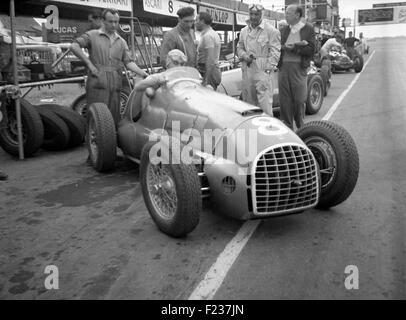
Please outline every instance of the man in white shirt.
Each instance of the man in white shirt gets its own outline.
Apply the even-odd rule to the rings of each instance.
[[[337,34],[335,38],[333,37],[327,40],[320,50],[321,61],[323,58],[327,57],[329,52],[335,47],[337,47],[341,49],[342,47],[341,43],[339,41],[339,37]]]

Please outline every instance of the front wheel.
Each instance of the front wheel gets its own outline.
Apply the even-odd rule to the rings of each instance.
[[[357,183],[359,171],[359,159],[357,149],[354,141],[348,132],[340,126],[334,123],[327,121],[314,121],[307,124],[297,131],[297,135],[302,139],[312,152],[316,159],[320,169],[321,193],[318,205],[319,208],[326,209],[337,205],[345,201],[352,193]]]
[[[144,146],[141,157],[140,174],[143,197],[151,217],[161,231],[172,237],[182,237],[193,231],[199,223],[200,215],[202,209],[201,188],[197,171],[195,165],[176,164],[152,163],[153,156],[150,156],[150,152],[155,143],[151,142]]]
[[[315,75],[311,75],[308,81],[308,95],[306,105],[306,113],[310,115],[312,115],[318,113],[322,106],[324,98],[324,89],[323,80],[321,76],[317,74],[313,74]]]

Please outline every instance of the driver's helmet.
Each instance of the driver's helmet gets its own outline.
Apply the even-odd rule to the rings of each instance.
[[[167,63],[167,68],[172,62],[172,66],[184,66],[187,62],[187,58],[185,54],[181,51],[177,49],[173,49],[167,54],[166,65]]]

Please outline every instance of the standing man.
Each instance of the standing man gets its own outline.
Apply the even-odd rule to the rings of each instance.
[[[221,45],[221,41],[219,36],[212,28],[212,17],[206,12],[200,12],[196,24],[196,29],[201,32],[201,39],[197,49],[198,53],[197,57],[198,69],[203,78],[203,85],[211,85],[216,92],[218,86],[221,82],[221,72],[219,66],[219,61]]]
[[[359,42],[360,40],[354,37],[352,32],[350,30],[349,35],[349,37],[344,40],[344,45],[347,51],[348,56],[352,59],[354,58],[355,50],[355,42]]]
[[[138,67],[131,59],[128,46],[124,39],[118,35],[117,31],[119,20],[119,14],[117,10],[113,9],[105,9],[102,14],[102,20],[103,24],[101,28],[96,30],[91,30],[76,39],[70,47],[72,52],[79,58],[86,63],[89,70],[86,86],[86,96],[88,105],[98,102],[104,103],[109,107],[116,125],[117,125],[120,119],[120,93],[122,86],[122,74],[124,70],[124,66],[129,70],[143,77],[147,77],[147,73]],[[87,48],[89,52],[89,58],[84,54],[81,48]]]
[[[274,87],[272,82],[273,74],[277,67],[280,56],[280,49],[281,47],[279,30],[268,24],[262,18],[263,6],[252,4],[249,8],[250,17],[247,21],[247,26],[242,29],[238,45],[237,52],[239,57],[242,62],[242,97],[245,102],[258,106],[267,114],[273,116],[273,95]]]
[[[196,45],[196,38],[194,32],[192,28],[194,24],[195,20],[195,12],[194,8],[190,7],[183,7],[176,12],[179,18],[178,25],[174,28],[165,34],[161,48],[160,57],[161,64],[163,68],[166,68],[166,59],[167,55],[171,50],[176,49],[180,50],[186,55],[187,59],[187,66],[196,68],[196,58],[197,54]]]
[[[303,14],[303,9],[297,5],[289,5],[286,10],[286,20],[289,26],[282,30],[281,39],[282,37],[282,52],[279,64],[280,71],[278,76],[279,86],[279,95],[281,107],[281,120],[293,130],[293,120],[295,120],[297,128],[303,127],[304,123],[305,104],[307,97],[307,69],[310,65],[315,53],[316,44],[315,33],[312,25],[301,21]]]
[[[340,37],[337,32],[334,37],[329,38],[320,49],[320,57],[321,65],[323,66],[327,66],[328,70],[327,76],[329,81],[331,77],[331,75],[332,64],[329,53],[333,48],[338,48],[341,52],[342,46],[340,42],[339,43]]]
[[[96,29],[100,29],[101,28],[103,24],[101,14],[102,12],[96,9],[94,10],[88,15],[89,29],[90,30]]]

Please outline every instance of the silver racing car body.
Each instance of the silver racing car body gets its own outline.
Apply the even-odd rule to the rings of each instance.
[[[182,236],[192,231],[198,223],[201,209],[202,198],[208,198],[215,210],[234,218],[245,220],[297,213],[321,204],[325,207],[344,201],[352,191],[358,175],[358,156],[354,153],[349,161],[356,162],[355,171],[345,165],[341,167],[341,160],[338,155],[348,143],[354,148],[352,139],[343,129],[326,122],[309,124],[298,134],[292,131],[277,119],[266,115],[258,108],[201,85],[200,75],[195,69],[182,67],[166,70],[167,83],[156,90],[149,88],[144,92],[132,91],[122,120],[115,131],[108,116],[107,107],[99,104],[89,106],[89,149],[94,167],[99,171],[112,170],[115,158],[103,155],[115,154],[115,142],[128,158],[140,164],[140,176],[144,199],[151,216],[161,230],[172,236]],[[331,187],[349,171],[351,175],[350,188],[341,192]],[[347,142],[342,147],[328,137],[329,131],[346,135]],[[106,126],[111,132],[107,133]]]

